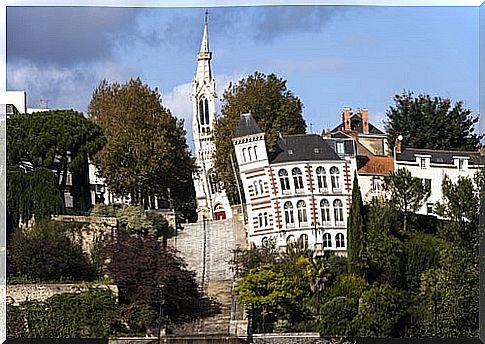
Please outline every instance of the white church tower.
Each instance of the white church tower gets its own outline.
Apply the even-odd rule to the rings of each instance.
[[[209,49],[207,11],[205,12],[205,21],[201,46],[197,56],[198,64],[193,83],[192,97],[193,109],[192,126],[195,149],[196,163],[198,171],[194,176],[194,184],[196,193],[197,209],[199,220],[206,219],[219,220],[231,218],[232,214],[229,202],[225,192],[220,183],[214,182],[213,161],[212,157],[215,151],[215,147],[213,139],[213,130],[215,122],[215,102],[216,98],[215,87],[215,80],[212,73],[211,64],[212,54]]]

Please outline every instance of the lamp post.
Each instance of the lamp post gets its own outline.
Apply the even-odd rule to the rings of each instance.
[[[164,308],[164,303],[163,292],[164,284],[161,284],[158,286],[160,290],[160,295],[159,314],[159,318],[158,337],[158,344],[162,343],[161,342],[161,333],[162,323]]]

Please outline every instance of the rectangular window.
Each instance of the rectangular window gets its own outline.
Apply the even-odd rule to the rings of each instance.
[[[381,179],[378,177],[376,177],[372,179],[372,190],[375,191],[380,191],[382,186],[381,183]]]
[[[426,167],[426,160],[425,158],[421,158],[420,161],[420,165],[421,169],[425,169]]]
[[[464,159],[458,159],[458,169],[460,170],[464,170]]]
[[[427,214],[433,214],[433,203],[427,203]]]
[[[423,182],[424,186],[431,190],[431,179],[424,179]]]
[[[337,153],[340,154],[345,154],[345,143],[343,142],[337,142],[336,145]]]

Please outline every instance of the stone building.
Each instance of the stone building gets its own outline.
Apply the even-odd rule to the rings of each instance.
[[[280,248],[298,240],[317,252],[329,250],[345,253],[347,245],[347,233],[346,226],[351,197],[352,180],[356,167],[355,152],[351,143],[344,144],[349,150],[338,155],[334,148],[337,143],[332,140],[325,140],[316,134],[280,136],[275,149],[268,153],[266,149],[265,136],[251,114],[243,114],[233,136],[233,141],[246,200],[248,222],[247,226],[249,243],[260,246],[267,240],[271,240]]]

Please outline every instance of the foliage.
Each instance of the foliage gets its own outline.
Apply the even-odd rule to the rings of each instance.
[[[110,291],[91,289],[81,293],[68,293],[56,295],[42,302],[36,301],[25,302],[18,306],[8,306],[7,327],[10,331],[6,334],[10,337],[45,338],[68,338],[91,337],[106,338],[114,334],[113,323],[113,314],[116,310],[116,302]]]
[[[110,276],[118,286],[121,302],[128,304],[138,303],[151,305],[155,311],[159,309],[160,303],[163,297],[165,313],[170,320],[176,322],[194,319],[200,316],[202,306],[215,306],[199,292],[194,273],[186,269],[185,264],[182,259],[176,256],[175,252],[164,248],[162,243],[153,236],[131,236],[125,233],[119,233],[115,241],[107,243],[101,256],[110,260],[106,269]]]
[[[147,214],[141,207],[137,206],[129,206],[125,205],[120,208],[116,210],[116,217],[118,218],[120,226],[124,229],[131,234],[153,235],[156,233],[154,228],[152,222],[148,219]]]
[[[440,266],[435,267],[427,271],[422,275],[419,298],[419,307],[416,314],[420,327],[420,335],[424,336],[449,337],[473,337],[478,336],[479,306],[479,270],[474,255],[460,248],[450,248],[443,253]]]
[[[255,269],[251,270],[249,274],[241,281],[235,291],[239,301],[244,305],[247,310],[253,314],[261,315],[263,319],[263,327],[267,316],[273,322],[278,318],[287,316],[295,306],[295,301],[301,294],[301,290],[295,287],[295,280],[287,277],[281,272],[276,272],[271,264],[263,264]]]
[[[114,205],[108,205],[101,203],[100,203],[93,205],[93,206],[90,213],[91,216],[108,217],[115,217],[116,215],[116,209]]]
[[[214,156],[214,167],[218,179],[223,182],[232,204],[238,202],[237,190],[231,163],[231,156],[235,164],[235,155],[232,140],[235,129],[240,119],[241,114],[250,112],[264,133],[268,149],[272,148],[275,144],[279,134],[300,134],[305,132],[306,126],[302,114],[303,104],[286,86],[286,81],[273,74],[267,76],[259,72],[240,80],[237,84],[230,84],[223,94],[222,109],[222,116],[218,120],[215,126],[214,137],[216,152]]]
[[[33,217],[34,213],[37,220],[49,218],[53,214],[62,212],[63,206],[63,202],[61,193],[57,186],[55,177],[52,171],[43,167],[39,167],[31,171],[27,171],[17,166],[12,166],[8,168],[7,177],[7,211],[13,228],[18,227],[19,223],[25,223]]]
[[[159,315],[150,305],[134,303],[135,304],[123,304],[119,306],[116,315],[118,321],[126,327],[120,326],[119,330],[120,334],[135,336],[136,335],[143,336],[152,328],[158,327]]]
[[[367,266],[366,257],[365,216],[365,212],[357,176],[357,172],[355,172],[352,190],[352,200],[349,213],[347,226],[348,234],[348,246],[347,250],[349,269],[348,267],[349,272],[361,275],[365,273]]]
[[[160,96],[157,90],[152,90],[139,79],[131,79],[128,83],[121,85],[117,83],[109,84],[106,80],[102,81],[93,94],[89,107],[89,116],[104,129],[107,143],[93,160],[110,190],[117,195],[130,195],[132,205],[140,205],[144,208],[154,208],[155,198],[169,199],[173,195],[176,207],[194,195],[192,176],[195,166],[187,145],[182,121],[173,116],[168,109],[162,106]]]
[[[39,167],[53,172],[55,179],[54,183],[58,189],[59,193],[54,195],[51,191],[46,196],[47,203],[57,202],[58,195],[63,196],[67,186],[68,172],[72,173],[72,183],[71,192],[73,196],[75,209],[86,211],[90,206],[91,198],[89,189],[88,172],[88,156],[92,155],[100,149],[105,142],[101,128],[90,120],[84,117],[82,113],[71,110],[54,110],[50,111],[38,112],[30,114],[18,114],[7,119],[7,166],[10,171],[13,166],[32,172],[42,180],[32,177],[31,182],[39,183],[31,186],[30,190],[39,195],[41,194],[41,186],[46,179],[45,172],[39,174],[35,173]],[[9,183],[9,187],[13,187],[22,191],[18,197],[28,197],[24,194],[25,186],[20,178],[20,185]],[[14,198],[10,197],[10,201],[15,203]],[[25,205],[33,213],[32,209]],[[26,221],[30,218],[22,218]],[[15,206],[11,204],[10,209]]]
[[[325,292],[325,300],[331,300],[337,297],[344,297],[351,300],[358,301],[362,294],[368,287],[368,282],[363,278],[354,274],[346,274],[338,277],[333,285],[328,288]]]
[[[379,201],[374,201],[368,208],[367,215],[367,254],[369,267],[367,276],[369,281],[387,282],[394,286],[400,285],[400,277],[401,257],[403,250],[403,242],[396,236],[400,225],[398,213],[386,203]]]
[[[397,209],[405,213],[412,212],[416,212],[430,195],[430,188],[425,185],[419,178],[412,176],[408,169],[403,168],[398,170],[395,172],[390,172],[384,179],[384,190],[390,193],[390,203]]]
[[[8,274],[11,276],[23,276],[31,280],[40,281],[69,281],[94,280],[95,270],[86,255],[82,251],[80,245],[73,243],[70,239],[67,233],[72,223],[63,223],[47,220],[37,222],[33,229],[27,230],[22,230],[18,229],[14,234],[8,250]]]
[[[438,266],[440,253],[448,244],[434,235],[420,233],[416,233],[409,238],[404,245],[402,260],[402,270],[404,282],[404,285],[408,291],[415,291],[419,288],[421,276],[427,270]]]
[[[436,213],[441,216],[449,220],[448,222],[443,225],[440,232],[443,237],[449,241],[455,243],[460,246],[478,250],[479,240],[479,209],[480,201],[478,195],[478,191],[474,185],[472,180],[466,177],[459,177],[457,183],[452,183],[449,178],[445,176],[442,183],[443,200],[436,205]]]
[[[352,320],[357,315],[358,307],[357,301],[342,296],[338,296],[325,303],[322,307],[318,322],[318,331],[324,335],[333,335],[346,336],[352,333]]]
[[[414,213],[419,209],[430,195],[431,191],[429,186],[425,185],[420,178],[414,177],[411,174],[407,169],[403,168],[398,170],[395,172],[393,171],[384,177],[384,183],[383,190],[389,193],[390,201],[389,199],[390,204],[398,210],[404,213],[404,233],[406,230],[406,222],[408,213]]]
[[[474,127],[478,121],[478,117],[473,118],[469,109],[464,108],[462,100],[452,105],[451,99],[424,95],[414,96],[414,92],[403,92],[403,94],[394,96],[395,105],[390,107],[387,113],[386,129],[390,147],[394,147],[395,140],[399,135],[403,136],[403,145],[407,147],[448,150],[476,150],[479,144],[480,136],[474,133]]]
[[[364,292],[360,301],[357,315],[353,321],[353,329],[358,337],[398,337],[402,336],[401,330],[403,321],[406,314],[406,308],[405,295],[398,289],[391,287],[388,283],[381,284],[375,283],[370,289]]]

